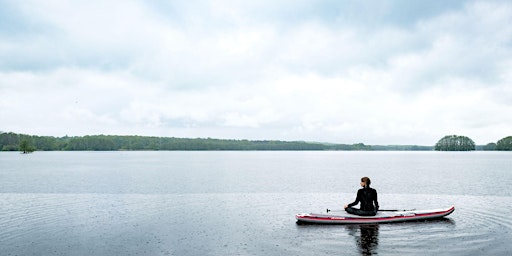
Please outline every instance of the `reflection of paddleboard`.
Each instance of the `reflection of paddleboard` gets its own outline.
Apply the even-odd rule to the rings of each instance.
[[[311,213],[297,214],[296,217],[298,223],[336,224],[353,224],[376,223],[402,222],[441,218],[450,214],[456,209],[453,205],[449,208],[444,209],[422,210],[408,210],[386,211],[380,211],[374,216],[360,216],[342,212],[327,214],[319,214]]]

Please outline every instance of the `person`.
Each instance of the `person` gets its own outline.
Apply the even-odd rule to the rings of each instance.
[[[358,190],[357,195],[355,201],[349,204],[344,206],[346,212],[357,215],[362,216],[375,216],[379,208],[377,197],[377,190],[370,188],[371,180],[367,177],[363,177],[360,184],[362,188]],[[352,207],[360,203],[360,210]]]

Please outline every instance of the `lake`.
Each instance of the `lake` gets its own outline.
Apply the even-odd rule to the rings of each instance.
[[[152,152],[37,152],[27,155],[11,152],[0,152],[0,255],[376,255],[503,255],[512,251],[512,190],[512,152],[438,152],[260,151]],[[324,212],[326,208],[338,209],[354,200],[361,176],[370,176],[373,186],[378,192],[381,209],[426,209],[456,206],[455,212],[444,219],[430,221],[373,225],[296,225],[294,214],[304,212]]]

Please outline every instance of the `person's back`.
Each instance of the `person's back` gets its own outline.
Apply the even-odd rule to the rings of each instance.
[[[379,206],[377,198],[377,190],[370,188],[371,180],[367,177],[363,177],[360,184],[364,188],[358,189],[356,200],[352,203],[345,205],[345,210],[349,213],[358,215],[363,216],[373,216],[377,213]],[[360,210],[352,207],[360,203]]]
[[[361,197],[360,202],[361,206],[360,209],[364,211],[375,211],[374,202],[377,202],[376,204],[378,207],[377,197],[377,193],[376,190],[367,186],[367,187],[360,189],[361,193]]]

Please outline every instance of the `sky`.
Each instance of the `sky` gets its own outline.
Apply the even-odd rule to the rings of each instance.
[[[445,135],[467,136],[480,146],[512,135],[512,1],[491,1],[326,0],[168,1],[95,0],[81,1],[12,1],[0,0],[0,131],[46,136],[122,135],[263,140],[280,140],[379,145],[433,145]]]

